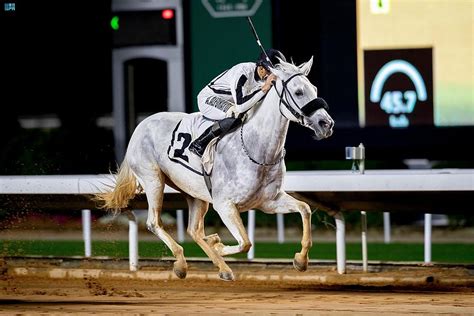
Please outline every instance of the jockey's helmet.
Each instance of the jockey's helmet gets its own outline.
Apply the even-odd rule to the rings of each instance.
[[[286,58],[285,57],[280,51],[272,48],[265,50],[266,54],[270,60],[273,65],[279,64],[281,62],[277,59],[279,58],[284,61],[286,62]],[[266,58],[265,53],[261,52],[256,63],[258,67],[259,66],[262,66],[268,70],[269,69],[271,65],[270,64]]]

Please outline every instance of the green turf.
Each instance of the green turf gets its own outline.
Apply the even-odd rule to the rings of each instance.
[[[82,256],[84,252],[84,245],[82,241],[41,241],[0,241],[1,255],[32,255],[55,256]],[[393,261],[423,261],[423,244],[409,243],[394,243],[390,244],[376,243],[368,243],[368,260]],[[453,243],[441,244],[432,244],[432,261],[437,262],[466,263],[474,263],[474,244],[457,244]],[[288,243],[282,244],[257,242],[255,248],[255,258],[293,258],[295,252],[300,250],[301,246],[297,243]],[[103,241],[93,241],[92,246],[92,256],[128,257],[128,241],[107,242]],[[139,246],[139,257],[157,258],[172,255],[162,242],[140,241]],[[336,260],[336,247],[334,243],[313,243],[313,247],[310,252],[310,259],[323,259]],[[346,252],[348,260],[361,260],[361,243],[347,243]],[[183,246],[187,257],[205,257],[203,251],[193,242],[184,242]],[[240,258],[246,258],[246,254],[240,254],[233,257]]]

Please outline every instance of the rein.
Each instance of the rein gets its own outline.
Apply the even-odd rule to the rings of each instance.
[[[316,111],[321,108],[326,108],[326,106],[322,105],[315,99],[311,101],[307,104],[300,108],[296,102],[293,97],[288,91],[287,84],[294,78],[298,76],[302,76],[302,73],[296,73],[291,76],[285,81],[282,80],[282,90],[281,95],[278,91],[275,84],[273,86],[280,100],[279,103],[279,109],[282,116],[289,120],[283,113],[281,110],[281,104],[283,104],[286,108],[297,120],[300,125],[305,126],[305,122],[304,121],[305,117],[310,116]],[[242,149],[250,160],[254,163],[263,166],[273,166],[278,164],[284,159],[286,152],[284,148],[283,148],[281,156],[275,162],[271,163],[262,163],[257,161],[249,155],[250,154],[245,145],[243,135],[243,125],[242,123],[240,132]],[[291,106],[289,102],[290,97],[292,102],[301,113]]]
[[[265,166],[273,166],[278,164],[284,159],[286,152],[284,148],[283,147],[282,154],[275,162],[271,163],[260,163],[250,156],[250,154],[245,145],[243,135],[243,128],[244,124],[241,124],[241,128],[240,132],[241,138],[241,142],[242,148],[249,159],[254,163],[258,165]]]
[[[278,91],[276,87],[276,83],[274,86],[276,92],[280,100],[279,103],[279,109],[281,114],[287,119],[288,119],[283,113],[281,110],[281,104],[283,104],[287,109],[298,121],[301,125],[304,125],[304,115],[301,114],[292,107],[290,105],[288,102],[287,92],[288,90],[287,85],[290,80],[298,76],[303,75],[299,73],[293,75],[285,81],[282,81],[282,90],[281,95]],[[293,102],[298,108],[300,110],[301,110],[296,103],[291,95],[290,96]],[[286,95],[286,101],[284,98]]]

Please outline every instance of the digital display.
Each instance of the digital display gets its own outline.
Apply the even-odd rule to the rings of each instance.
[[[110,25],[113,30],[113,43],[114,47],[136,46],[155,45],[176,45],[176,20],[174,10],[168,9],[163,10],[147,11],[137,11],[115,12],[111,18]]]
[[[432,49],[421,48],[423,49],[385,50],[364,50],[364,59],[365,97],[366,126],[384,126],[388,125],[393,128],[403,128],[415,125],[433,125],[433,87],[432,64]]]
[[[390,1],[358,0],[357,5],[359,113],[359,126],[388,126],[394,128],[431,125],[437,127],[460,126],[474,126],[474,41],[472,13],[474,8],[474,2],[467,0],[427,0],[423,1],[395,0]],[[376,75],[385,67],[392,67],[390,75],[384,83],[380,92],[380,100],[371,99],[371,89]],[[420,80],[432,94],[425,99],[416,90],[417,79],[411,78],[407,71],[412,74],[417,73]]]

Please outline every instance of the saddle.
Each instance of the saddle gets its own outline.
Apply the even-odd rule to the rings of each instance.
[[[197,156],[188,150],[190,144],[195,139],[214,123],[214,121],[207,119],[201,113],[197,112],[189,115],[178,122],[172,133],[171,141],[167,153],[169,158],[172,162],[177,163],[190,170],[200,175],[210,175],[212,171],[215,150],[218,138],[212,140],[207,146],[202,159]]]

